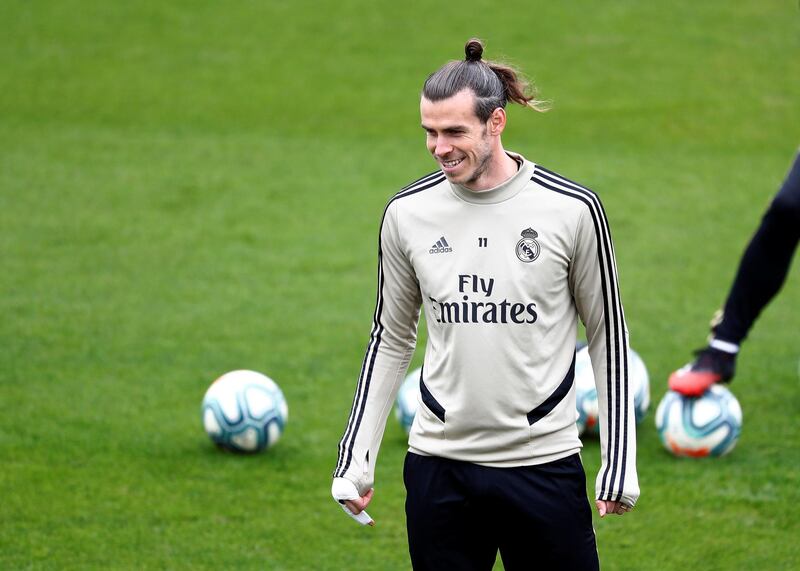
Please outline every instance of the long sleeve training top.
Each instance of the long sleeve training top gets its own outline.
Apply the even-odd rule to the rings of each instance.
[[[526,466],[553,461],[580,451],[574,388],[575,345],[579,317],[585,325],[597,388],[600,412],[602,465],[596,479],[596,498],[635,504],[638,497],[634,408],[627,377],[628,336],[620,297],[613,246],[605,212],[596,193],[509,152],[521,166],[516,174],[497,188],[476,192],[449,182],[440,171],[422,178],[397,193],[387,204],[381,224],[378,253],[378,293],[373,325],[346,429],[340,442],[335,477],[349,478],[363,495],[373,485],[375,464],[388,415],[414,351],[420,308],[425,310],[428,338],[420,383],[421,402],[409,435],[409,451],[496,467]]]

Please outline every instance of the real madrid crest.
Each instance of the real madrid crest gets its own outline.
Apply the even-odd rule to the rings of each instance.
[[[538,233],[530,227],[521,232],[522,238],[516,245],[516,256],[523,262],[529,263],[535,260],[539,257],[541,248],[539,243],[536,240]]]

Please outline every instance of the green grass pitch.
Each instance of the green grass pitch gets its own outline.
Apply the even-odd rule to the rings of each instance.
[[[169,569],[408,570],[401,475],[405,444],[400,427],[390,420],[378,465],[373,529],[360,528],[343,515],[329,497],[329,482],[370,327],[374,300],[377,224],[386,199],[400,187],[434,169],[418,121],[418,92],[426,75],[448,59],[459,58],[468,36],[486,39],[486,58],[504,58],[524,68],[554,107],[547,115],[512,108],[505,146],[591,187],[601,195],[611,221],[632,344],[650,368],[654,403],[638,434],[641,501],[632,515],[595,521],[604,570],[778,570],[799,568],[800,410],[800,274],[796,263],[780,296],[767,308],[744,348],[732,389],[744,407],[744,433],[731,456],[709,461],[677,460],[662,450],[653,423],[653,409],[666,388],[666,376],[704,342],[708,319],[724,298],[741,253],[787,169],[800,140],[800,11],[796,0],[503,2],[467,1],[455,5],[351,0],[282,2],[3,0],[0,14],[0,570]],[[266,454],[243,458],[218,452],[203,433],[198,406],[213,378],[234,368],[258,369],[278,380],[289,402],[290,420],[282,442]],[[582,455],[591,481],[598,467],[598,444],[588,442]]]

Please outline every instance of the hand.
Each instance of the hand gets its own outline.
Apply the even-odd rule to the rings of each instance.
[[[364,496],[360,496],[355,485],[349,480],[342,478],[334,478],[332,486],[332,496],[341,506],[346,513],[360,524],[374,526],[374,521],[364,510],[370,502],[374,493],[374,489],[370,489]]]
[[[612,514],[623,515],[632,509],[632,507],[622,502],[599,500],[595,502],[600,518],[604,518],[606,514]]]

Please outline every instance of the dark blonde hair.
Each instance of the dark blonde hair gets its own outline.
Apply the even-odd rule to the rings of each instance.
[[[484,46],[481,40],[474,38],[468,41],[465,46],[466,59],[449,62],[428,77],[423,85],[422,96],[431,101],[438,101],[449,98],[464,89],[470,89],[476,96],[476,115],[483,122],[487,121],[492,112],[498,107],[505,108],[508,101],[543,112],[549,107],[544,101],[537,99],[535,86],[526,81],[517,70],[510,66],[500,63],[482,60]]]

